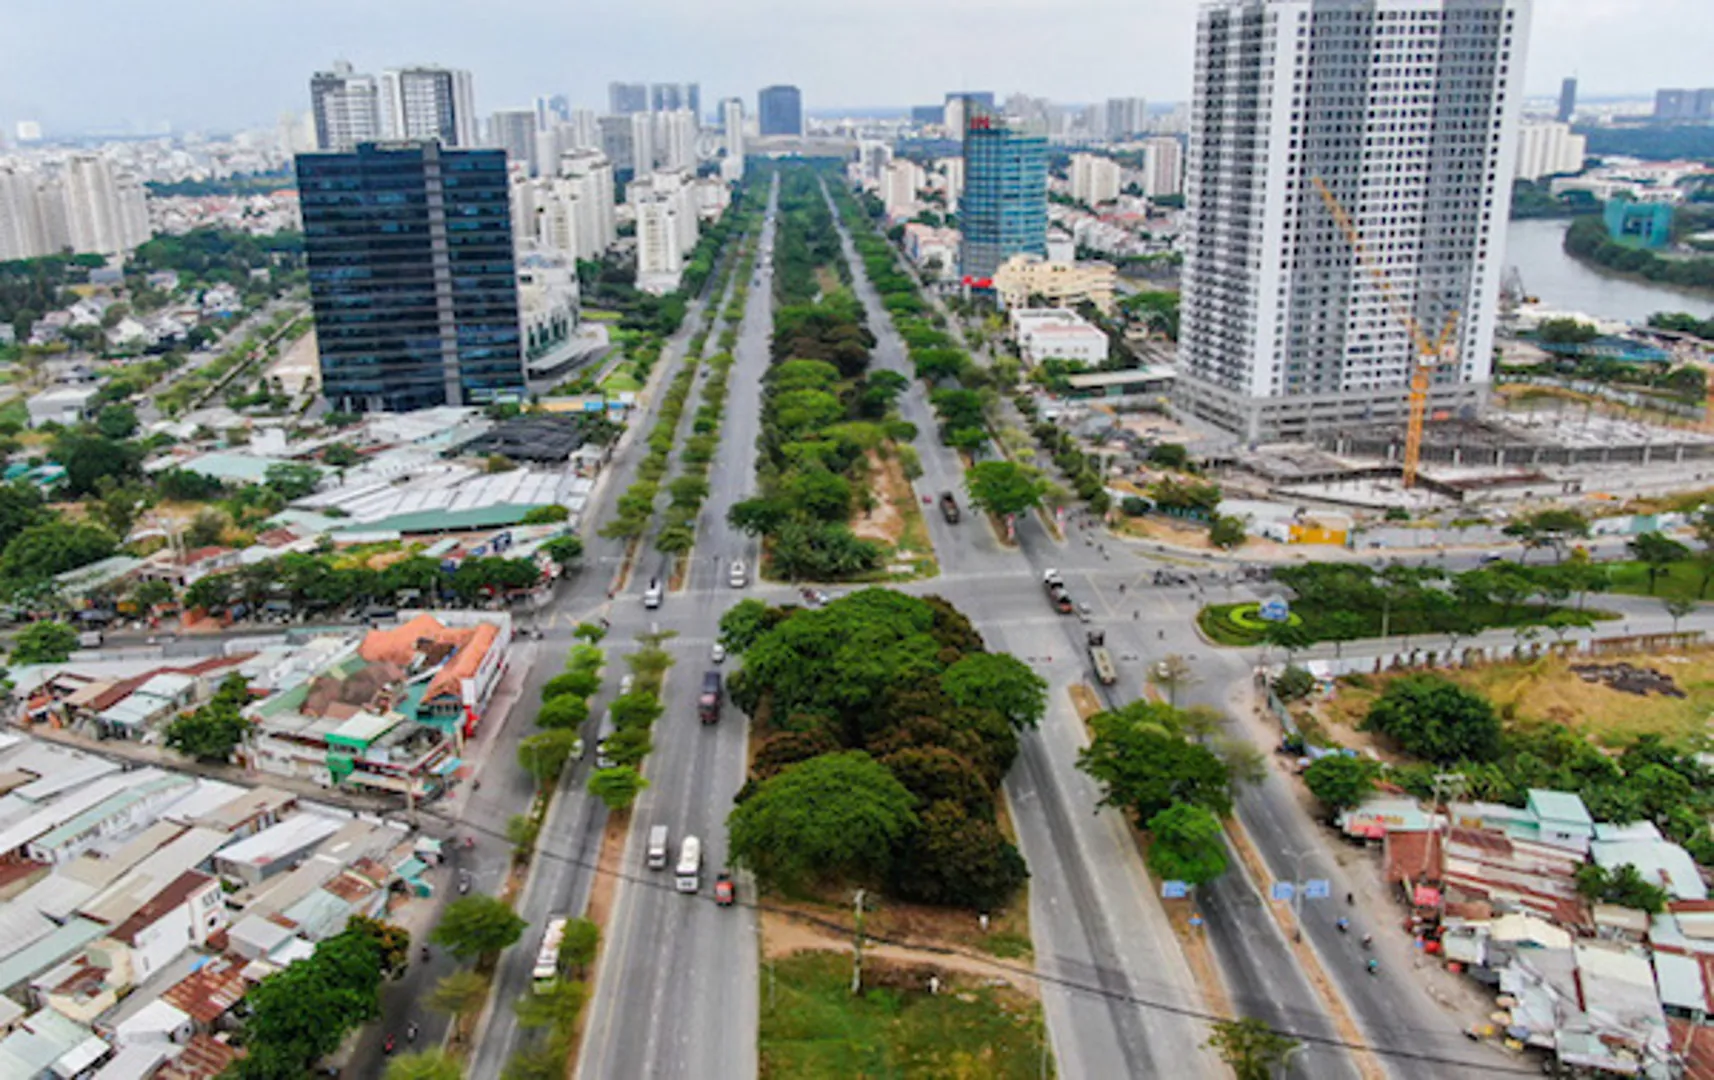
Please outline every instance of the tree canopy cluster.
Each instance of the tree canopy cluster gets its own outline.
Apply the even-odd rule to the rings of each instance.
[[[1027,876],[1022,858],[996,825],[997,789],[1017,753],[1017,731],[1038,722],[1045,708],[1047,684],[1026,665],[1007,654],[990,653],[967,619],[947,602],[872,587],[841,598],[820,609],[767,608],[756,601],[743,603],[722,622],[723,640],[743,649],[743,666],[731,679],[732,700],[753,717],[759,737],[752,774],[729,821],[733,854],[768,886],[794,892],[831,881],[876,885],[905,900],[988,909],[1003,903]]]
[[[1685,287],[1705,289],[1714,288],[1714,256],[1668,257],[1645,248],[1613,241],[1601,217],[1578,217],[1566,232],[1563,244],[1565,252],[1575,257],[1609,269],[1638,275],[1652,282]],[[1706,215],[1680,213],[1674,221],[1674,231],[1707,228]]]
[[[192,712],[174,719],[165,729],[165,743],[169,748],[202,761],[215,762],[229,762],[233,750],[241,744],[251,725],[241,712],[251,701],[247,682],[241,675],[233,674],[224,679],[211,699]]]
[[[420,554],[401,559],[381,570],[323,555],[294,552],[275,558],[199,578],[184,591],[184,604],[207,611],[224,612],[241,603],[253,610],[270,601],[286,602],[294,612],[314,613],[346,609],[365,604],[413,599],[445,601],[471,606],[489,598],[536,587],[541,581],[541,571],[532,558],[469,557],[449,572],[440,561]]]
[[[348,1032],[380,1016],[380,987],[383,980],[401,972],[409,961],[409,934],[396,926],[361,917],[352,917],[345,930],[318,943],[312,955],[262,979],[244,998],[249,1012],[241,1032],[246,1054],[228,1069],[234,1080],[297,1080],[311,1072],[318,1061],[338,1048]]]

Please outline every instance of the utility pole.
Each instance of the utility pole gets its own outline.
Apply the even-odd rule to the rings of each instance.
[[[857,889],[855,896],[855,921],[854,958],[851,991],[854,995],[860,991],[861,983],[861,966],[863,943],[863,921],[865,890]]]

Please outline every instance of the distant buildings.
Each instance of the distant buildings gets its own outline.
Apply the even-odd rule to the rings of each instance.
[[[142,184],[130,173],[117,169],[103,156],[81,153],[72,155],[53,170],[42,171],[0,164],[0,259],[32,258],[68,250],[80,254],[111,254],[129,251],[149,239],[151,232],[146,196]]]
[[[894,159],[884,167],[880,183],[881,195],[886,215],[891,222],[912,218],[921,210],[917,194],[926,184],[926,177],[921,166],[907,159]]]
[[[800,136],[804,131],[801,93],[796,86],[777,85],[762,89],[758,94],[759,133],[763,136],[781,135]]]
[[[429,66],[417,66],[383,71],[380,81],[384,138],[393,139],[438,139],[444,146],[466,148],[479,146],[472,80],[470,71]]]
[[[1120,141],[1145,133],[1148,129],[1146,101],[1142,97],[1108,98],[1105,107],[1105,126],[1107,138],[1111,141]]]
[[[1181,406],[1251,442],[1298,438],[1318,427],[1356,423],[1402,423],[1417,350],[1391,312],[1402,306],[1434,335],[1456,313],[1450,358],[1435,375],[1430,407],[1437,412],[1477,409],[1490,375],[1503,243],[1515,158],[1531,0],[1380,0],[1356,9],[1338,0],[1221,0],[1200,10],[1186,193],[1189,226],[1184,255],[1179,356]],[[1360,263],[1311,181],[1322,181],[1340,202],[1391,283],[1390,294]],[[1395,83],[1388,92],[1350,100],[1348,88],[1382,79]],[[1270,135],[1298,126],[1289,139]]]
[[[1094,154],[1081,153],[1071,155],[1070,174],[1071,193],[1074,199],[1091,207],[1112,202],[1118,198],[1121,188],[1121,170],[1118,163],[1109,158]]]
[[[962,237],[960,273],[967,280],[987,281],[1005,259],[1019,253],[1046,256],[1047,196],[1046,139],[1010,128],[1005,121],[983,113],[968,118],[964,130],[964,191],[959,204],[958,221]]]
[[[700,122],[700,87],[698,83],[663,83],[650,86],[650,110],[656,112],[675,112],[681,110],[688,110],[696,121]]]
[[[1697,121],[1714,120],[1714,88],[1695,89],[1657,89],[1653,116],[1656,121]]]
[[[1587,141],[1585,136],[1573,134],[1568,124],[1555,121],[1526,121],[1520,125],[1515,176],[1519,179],[1536,181],[1548,176],[1577,173],[1583,170]]]
[[[625,83],[616,81],[609,84],[609,114],[626,115],[634,113],[649,111],[649,91],[646,83]]]
[[[1072,311],[1062,308],[1039,308],[1020,306],[1012,309],[1008,316],[1009,329],[1025,363],[1034,366],[1047,359],[1063,359],[1094,366],[1107,360],[1110,346],[1107,335]]]
[[[722,178],[729,181],[742,180],[744,169],[745,146],[744,109],[742,98],[732,97],[721,102],[722,138],[727,160],[722,166]]]
[[[313,73],[310,84],[311,108],[315,128],[317,148],[326,151],[351,151],[361,142],[375,141],[383,136],[381,99],[379,82],[373,75],[355,73],[349,61],[335,61],[331,70]]]
[[[636,220],[637,262],[637,288],[660,296],[677,288],[683,271],[685,257],[694,249],[699,233],[700,198],[698,186],[685,170],[657,171],[627,187],[627,200],[634,209]]]
[[[1181,144],[1177,138],[1164,136],[1150,138],[1143,141],[1143,169],[1142,188],[1145,195],[1151,197],[1175,196],[1184,193]]]
[[[613,166],[599,150],[573,150],[559,156],[558,175],[535,179],[519,178],[512,183],[512,234],[520,246],[530,242],[573,260],[598,260],[617,240]]]
[[[906,223],[902,243],[906,254],[916,266],[930,276],[937,276],[940,271],[949,271],[957,267],[960,239],[958,230],[932,226],[918,222]]]
[[[1575,113],[1578,88],[1578,80],[1574,77],[1563,79],[1556,114],[1556,120],[1563,124],[1569,124]]]
[[[655,128],[654,141],[659,167],[666,169],[695,169],[697,162],[698,125],[696,115],[688,108],[654,112]]]
[[[489,124],[489,144],[505,151],[509,164],[521,167],[527,175],[535,176],[540,174],[537,145],[537,115],[534,110],[514,109],[498,111],[492,114]]]
[[[318,148],[325,151],[352,151],[358,144],[383,139],[437,139],[448,147],[475,147],[478,143],[472,80],[469,71],[429,66],[422,66],[385,70],[380,77],[355,73],[348,62],[338,60],[329,71],[314,73],[309,87]]]
[[[349,411],[418,409],[438,405],[480,404],[523,394],[523,370],[505,155],[497,150],[456,150],[428,141],[409,146],[363,144],[351,153],[305,154],[297,158],[308,265],[325,394],[335,407]]]

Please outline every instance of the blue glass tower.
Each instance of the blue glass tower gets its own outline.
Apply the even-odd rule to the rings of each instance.
[[[1047,207],[1047,155],[1045,138],[1011,128],[1003,120],[974,107],[964,123],[964,190],[957,212],[962,236],[960,270],[968,285],[986,282],[1006,259],[1017,254],[1046,255]]]
[[[428,142],[362,143],[353,152],[304,154],[296,158],[308,268],[325,396],[336,409],[405,411],[440,405],[470,405],[521,397],[525,390],[505,151],[494,149],[450,149]]]

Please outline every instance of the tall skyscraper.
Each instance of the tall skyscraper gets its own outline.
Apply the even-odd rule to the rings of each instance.
[[[489,145],[505,150],[509,162],[521,165],[527,175],[538,175],[542,172],[537,154],[537,140],[536,113],[532,110],[515,109],[498,111],[492,114],[489,126]]]
[[[549,96],[538,96],[533,104],[538,130],[547,130],[557,123],[569,122],[571,114],[569,99],[564,95],[553,95]]]
[[[1558,174],[1573,174],[1583,170],[1587,144],[1586,136],[1573,134],[1568,124],[1555,121],[1525,121],[1520,124],[1515,176],[1520,179],[1535,181]]]
[[[655,138],[653,114],[645,112],[630,115],[629,119],[632,131],[631,141],[634,173],[639,177],[646,175],[655,167],[659,160],[659,150]]]
[[[643,83],[627,83],[614,81],[609,84],[609,113],[621,115],[648,111],[650,102],[649,87]]]
[[[295,159],[324,392],[334,407],[349,411],[418,409],[431,406],[481,404],[525,392],[505,153],[491,149],[447,149],[433,139],[407,145],[365,143],[352,152],[304,154]]]
[[[1504,232],[1514,169],[1531,0],[1221,0],[1200,10],[1186,185],[1189,224],[1183,269],[1178,388],[1183,406],[1251,442],[1300,437],[1354,423],[1403,423],[1417,350],[1393,311],[1402,305],[1432,337],[1456,314],[1450,357],[1434,374],[1431,410],[1476,409],[1490,375]],[[1397,303],[1359,260],[1314,186],[1319,179],[1343,205]]]
[[[1183,191],[1182,158],[1181,147],[1178,139],[1170,136],[1155,136],[1143,141],[1143,187],[1145,195],[1153,197],[1180,195]]]
[[[1093,154],[1078,153],[1071,155],[1070,180],[1073,199],[1092,207],[1115,201],[1119,196],[1121,188],[1121,170],[1119,164],[1111,158]]]
[[[733,97],[722,100],[721,106],[723,137],[723,144],[728,161],[737,161],[736,175],[728,179],[737,179],[742,177],[745,151],[744,108],[742,99]]]
[[[1559,123],[1569,123],[1575,113],[1578,88],[1578,80],[1574,77],[1568,77],[1562,81],[1556,118]]]
[[[351,150],[360,142],[376,140],[382,136],[382,113],[378,82],[373,75],[354,73],[351,63],[336,60],[331,70],[312,74],[310,85],[311,100],[317,147],[323,150]]]
[[[683,168],[695,171],[697,161],[697,137],[698,131],[694,115],[688,108],[655,113],[655,145],[662,168]]]
[[[633,137],[634,126],[633,115],[626,114],[602,115],[597,120],[599,147],[612,164],[615,170],[636,172],[636,158]],[[652,165],[646,165],[643,171],[647,172]]]
[[[700,124],[700,88],[698,83],[661,83],[650,86],[649,108],[653,112],[670,112],[682,109],[690,110]]]
[[[384,137],[390,139],[437,139],[445,146],[466,148],[478,145],[477,119],[475,115],[472,77],[469,71],[429,66],[418,66],[383,71],[381,78],[382,123]]]
[[[762,89],[758,94],[759,135],[802,135],[804,131],[801,94],[797,86],[777,85]]]
[[[1109,140],[1116,141],[1132,138],[1147,131],[1147,116],[1146,99],[1139,97],[1108,98],[1105,107],[1106,134]]]
[[[60,178],[68,243],[73,252],[107,254],[128,251],[149,240],[151,233],[143,185],[128,173],[116,172],[107,160],[95,154],[78,154],[68,161]]]
[[[962,238],[959,270],[966,279],[986,281],[1006,258],[1022,253],[1045,256],[1047,223],[1047,154],[1045,137],[1013,129],[1003,120],[978,109],[964,121],[964,188],[957,215]]]

